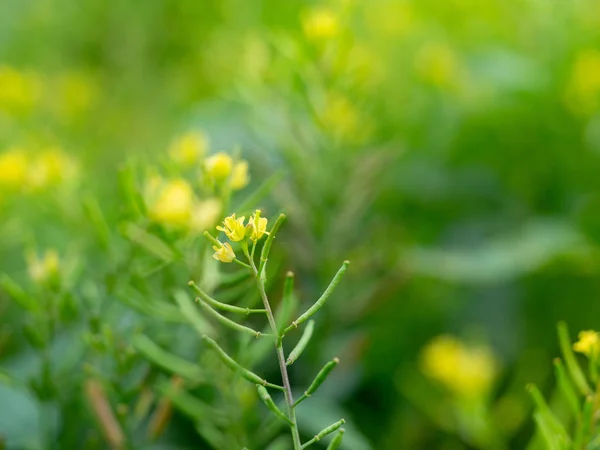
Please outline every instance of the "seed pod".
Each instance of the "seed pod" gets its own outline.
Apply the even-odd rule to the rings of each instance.
[[[341,428],[331,441],[326,450],[336,450],[341,446],[343,438],[344,432],[345,434],[345,429]]]
[[[278,230],[286,217],[282,212],[277,218],[263,247],[261,252],[259,268],[257,273],[261,274],[268,259],[269,254],[272,243]]]
[[[319,372],[312,383],[302,396],[294,403],[294,407],[299,404],[314,393],[325,380],[334,367],[339,363],[339,359],[337,357],[327,363]]]
[[[257,309],[243,308],[228,304],[220,302],[212,298],[207,294],[191,280],[188,284],[200,297],[200,299],[208,304],[214,308],[220,309],[226,311],[240,314],[244,314],[248,315],[252,313],[266,313],[266,309]]]
[[[235,372],[239,373],[244,378],[251,382],[283,391],[284,387],[270,383],[269,383],[254,373],[243,367],[229,356],[215,341],[204,334],[201,339],[205,342],[216,352],[225,365]]]
[[[349,261],[344,261],[344,262],[338,271],[335,275],[327,288],[318,300],[304,313],[294,321],[293,320],[292,324],[285,329],[284,334],[288,332],[313,316],[325,303],[329,297],[333,292],[339,283],[347,268],[349,264]]]
[[[270,410],[278,417],[285,421],[291,425],[293,424],[289,419],[276,405],[265,387],[259,384],[257,384],[258,393],[261,399],[265,404],[269,410]]]
[[[198,303],[202,308],[205,311],[218,321],[224,325],[235,330],[250,334],[258,338],[263,336],[260,332],[239,324],[236,322],[223,316],[211,307],[206,303],[202,301],[198,301]]]
[[[314,321],[310,320],[307,325],[300,339],[295,347],[291,352],[287,358],[286,365],[290,365],[294,363],[305,349],[312,335],[314,327]]]
[[[345,418],[338,421],[322,430],[309,441],[302,445],[301,449],[303,449],[318,441],[327,435],[335,431],[341,427],[345,422]]]

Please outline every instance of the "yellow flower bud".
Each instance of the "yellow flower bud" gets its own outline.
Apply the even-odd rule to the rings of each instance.
[[[205,164],[206,171],[209,177],[217,182],[221,182],[225,180],[230,176],[232,169],[233,163],[232,158],[228,155],[224,153],[218,153],[206,159]]]
[[[250,238],[255,242],[259,240],[264,234],[270,234],[266,230],[268,219],[260,217],[261,210],[257,210],[252,217],[251,216],[248,223],[248,227],[251,233]]]
[[[150,216],[159,223],[179,227],[187,227],[190,222],[191,213],[193,201],[193,192],[191,187],[184,179],[175,179],[163,186],[158,195],[155,202],[150,206]]]
[[[580,340],[574,344],[573,347],[574,351],[585,354],[587,357],[593,356],[597,356],[600,349],[600,334],[592,330],[585,331],[581,331],[578,336]]]
[[[172,160],[178,164],[185,166],[192,166],[206,153],[209,143],[206,135],[200,132],[188,132],[174,140],[169,148],[169,155]]]
[[[245,238],[246,230],[244,224],[245,216],[236,219],[235,213],[230,216],[225,218],[223,222],[224,227],[220,226],[217,226],[216,229],[224,232],[231,241],[236,242],[240,241]]]
[[[222,262],[229,263],[233,261],[236,257],[236,256],[230,244],[229,243],[225,243],[220,246],[222,247],[213,246],[213,250],[216,252],[213,254],[213,258]]]
[[[236,163],[233,167],[232,173],[230,181],[230,185],[233,190],[238,190],[243,188],[249,183],[248,166],[248,161],[243,160]]]

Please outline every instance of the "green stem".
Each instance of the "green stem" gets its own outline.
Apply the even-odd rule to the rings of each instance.
[[[270,326],[274,335],[277,336],[276,343],[276,351],[284,389],[284,395],[288,416],[291,422],[290,426],[293,442],[293,446],[294,450],[301,450],[302,447],[295,415],[294,401],[288,374],[281,336],[279,336],[277,327],[263,283],[260,278],[259,272],[253,260],[250,256],[247,246],[242,246],[249,261],[261,296],[268,320]]]

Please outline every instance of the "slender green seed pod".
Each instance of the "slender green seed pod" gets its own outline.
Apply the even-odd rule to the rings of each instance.
[[[213,244],[219,247],[223,244],[222,243],[208,232],[209,231],[204,231],[203,236]]]
[[[337,357],[327,363],[319,372],[315,378],[312,383],[302,396],[297,399],[293,406],[295,407],[303,401],[312,395],[320,386],[325,380],[334,367],[339,363],[339,359]]]
[[[344,261],[344,262],[338,271],[335,275],[327,288],[318,300],[304,313],[299,317],[289,326],[284,330],[284,334],[288,332],[313,316],[325,303],[336,287],[339,283],[347,268],[349,264],[349,261]]]
[[[294,273],[289,270],[286,274],[283,291],[283,295],[282,300],[277,310],[276,317],[276,322],[278,326],[278,335],[281,337],[287,324],[291,320],[296,309],[298,301],[294,294]]]
[[[304,449],[316,442],[317,442],[324,437],[329,434],[339,429],[346,422],[344,418],[338,421],[322,430],[310,440],[306,442],[306,443],[302,445],[301,449]]]
[[[310,320],[307,325],[300,339],[295,347],[291,352],[287,358],[286,365],[290,365],[294,363],[298,358],[304,350],[309,342],[311,337],[313,333],[314,325],[314,320]]]
[[[575,449],[584,448],[595,448],[593,447],[585,447],[590,442],[592,431],[592,426],[594,419],[594,398],[591,396],[587,396],[584,403],[582,414],[576,434],[574,444],[571,448]]]
[[[571,346],[571,340],[569,336],[569,332],[567,326],[564,322],[559,322],[558,327],[558,332],[559,342],[566,366],[575,384],[583,395],[588,395],[592,392],[584,374],[576,359]]]
[[[232,329],[253,335],[257,338],[264,336],[261,332],[254,330],[251,328],[241,325],[234,321],[223,316],[215,310],[204,301],[198,301],[197,303],[201,306],[203,310],[213,317],[215,319],[224,325]]]
[[[271,246],[277,232],[286,217],[282,212],[277,218],[266,240],[261,252],[260,261],[258,272],[260,274],[264,268],[269,256]]]
[[[574,386],[566,371],[564,364],[560,358],[555,358],[554,363],[556,377],[558,382],[559,388],[573,412],[577,417],[581,410],[579,399]]]
[[[569,439],[568,434],[564,427],[554,413],[552,412],[543,396],[535,384],[531,384],[527,386],[527,390],[531,396],[536,407],[535,417],[542,433],[549,432],[551,433],[547,436],[553,436],[552,439],[556,442],[559,440],[565,442]]]
[[[266,313],[266,309],[256,309],[244,308],[235,306],[220,302],[212,298],[198,287],[192,280],[187,284],[201,297],[196,301],[201,300],[213,307],[219,309],[226,311],[240,314],[244,314],[248,315],[252,313]]]
[[[291,425],[294,425],[285,414],[277,407],[272,398],[265,387],[259,384],[257,384],[258,393],[261,399],[267,407],[270,410],[278,417],[286,422]]]
[[[344,428],[340,428],[338,432],[331,441],[326,450],[336,450],[341,446],[343,438],[344,432],[345,434],[345,430]]]
[[[243,367],[233,359],[212,339],[204,334],[201,339],[216,352],[225,365],[235,372],[239,373],[244,378],[253,383],[283,391],[284,387],[270,383],[269,383],[256,374]]]

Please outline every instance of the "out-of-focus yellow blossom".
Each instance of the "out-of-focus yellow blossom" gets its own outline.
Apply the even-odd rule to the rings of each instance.
[[[206,153],[209,143],[208,137],[202,132],[195,131],[193,132],[188,132],[175,139],[170,146],[168,152],[171,159],[177,163],[184,166],[192,166]]]
[[[565,95],[567,103],[571,110],[578,114],[586,115],[594,113],[598,108],[600,100],[600,51],[593,49],[588,49],[579,53],[575,61],[567,87]]]
[[[260,217],[261,211],[257,210],[250,218],[247,226],[251,232],[250,237],[254,242],[258,241],[264,234],[270,234],[266,230],[268,219],[266,218]]]
[[[318,40],[332,38],[338,35],[340,31],[340,26],[338,18],[332,10],[325,8],[316,8],[309,11],[303,16],[302,24],[305,36],[309,39],[314,40]]]
[[[231,157],[225,153],[221,152],[211,156],[205,160],[205,167],[206,171],[210,178],[211,178],[217,182],[221,182],[225,180],[230,176],[232,169],[233,165],[233,161]]]
[[[46,282],[54,277],[58,274],[60,266],[60,261],[59,256],[56,250],[50,249],[45,252],[41,259],[35,252],[28,253],[26,257],[28,266],[28,274],[32,280],[38,283]]]
[[[76,169],[73,161],[69,158],[57,147],[53,147],[44,151],[40,154],[31,158],[31,163],[27,175],[27,187],[34,189],[41,189],[53,184],[59,183],[73,177]]]
[[[230,185],[233,190],[238,190],[243,188],[248,185],[249,181],[248,167],[248,162],[244,160],[241,160],[234,165],[232,171],[230,181]]]
[[[213,258],[222,262],[229,263],[233,261],[236,257],[236,256],[230,244],[229,243],[225,243],[220,246],[222,247],[213,246],[213,250],[216,252],[213,254]]]
[[[455,87],[460,80],[460,66],[456,54],[452,48],[446,44],[436,43],[431,43],[422,47],[419,51],[416,58],[416,68],[420,76],[427,82],[441,88]]]
[[[320,117],[323,124],[329,133],[344,140],[357,143],[362,141],[369,135],[371,130],[369,124],[363,120],[355,106],[343,95],[335,93],[328,93],[325,104]]]
[[[475,347],[471,346],[466,346],[459,340],[451,336],[444,335],[434,338],[423,350],[421,356],[421,367],[425,374],[443,385],[458,396],[473,398],[486,394],[491,387],[497,372],[497,363],[489,348],[482,346]]]
[[[240,241],[245,238],[246,230],[244,223],[245,217],[236,218],[235,213],[230,216],[225,218],[223,222],[224,227],[220,226],[217,226],[216,229],[224,232],[231,241],[236,242]]]
[[[160,223],[171,226],[180,227],[187,227],[190,223],[194,195],[191,187],[184,179],[174,179],[161,186],[155,201],[151,205],[149,209],[150,217]]]
[[[38,102],[41,92],[41,83],[38,77],[34,74],[23,72],[8,66],[0,66],[0,111],[4,111],[10,113],[19,113],[28,112]]]
[[[210,198],[199,202],[192,208],[191,226],[195,231],[202,232],[212,228],[218,221],[221,215],[222,208],[222,204],[220,200],[216,198]]]
[[[0,154],[0,186],[12,188],[21,188],[25,183],[29,167],[27,155],[23,150],[16,148],[12,148],[5,152]]]
[[[585,354],[587,357],[594,356],[598,356],[600,348],[600,335],[598,332],[591,330],[581,331],[578,336],[579,339],[573,346],[574,351]]]

